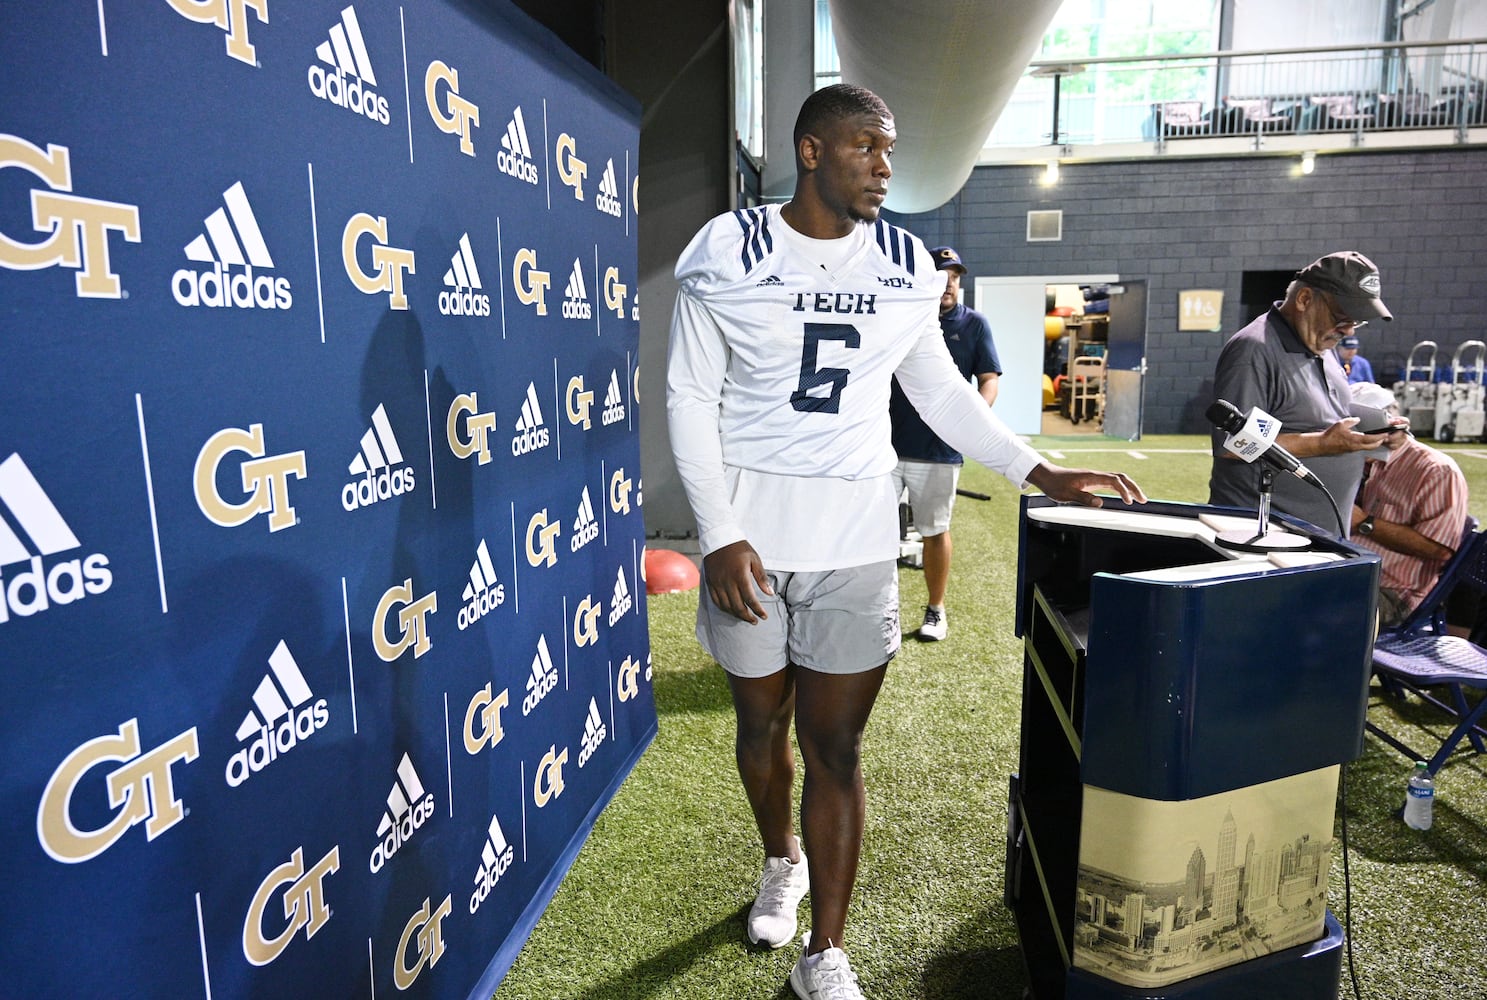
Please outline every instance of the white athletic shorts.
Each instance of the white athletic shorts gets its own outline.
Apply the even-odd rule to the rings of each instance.
[[[791,663],[824,673],[845,674],[864,672],[887,663],[900,648],[898,578],[895,560],[835,570],[787,572],[765,571],[774,595],[758,594],[768,618],[751,625],[718,608],[710,598],[705,577],[701,582],[696,634],[703,648],[732,675],[752,678],[772,675]]]
[[[893,471],[894,493],[902,499],[907,489],[907,502],[911,505],[916,530],[924,537],[939,535],[949,530],[961,465],[901,459]]]

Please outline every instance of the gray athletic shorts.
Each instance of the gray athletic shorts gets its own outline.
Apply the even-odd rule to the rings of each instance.
[[[939,535],[949,530],[958,481],[962,466],[954,463],[943,463],[901,459],[893,471],[893,482],[895,493],[902,498],[907,489],[907,501],[911,506],[916,530],[924,537]]]
[[[718,608],[710,597],[705,578],[701,582],[696,634],[700,643],[730,674],[749,678],[769,676],[791,663],[824,673],[849,674],[870,670],[888,662],[900,648],[900,636],[897,569],[895,560],[829,571],[765,572],[775,594],[758,594],[768,618],[751,625]]]

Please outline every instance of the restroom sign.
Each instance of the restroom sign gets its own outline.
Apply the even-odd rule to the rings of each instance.
[[[1219,331],[1222,310],[1223,292],[1219,290],[1184,290],[1179,292],[1178,313],[1178,331]]]

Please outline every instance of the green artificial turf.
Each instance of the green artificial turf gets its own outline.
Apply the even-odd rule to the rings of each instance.
[[[867,830],[846,945],[868,1000],[1020,999],[1026,983],[1015,926],[1002,901],[1007,778],[1017,767],[1022,650],[1013,628],[1018,493],[1004,479],[968,463],[961,487],[992,495],[987,503],[963,498],[956,504],[948,640],[924,645],[909,638],[891,668],[866,735]],[[649,599],[659,734],[606,811],[503,984],[495,1000],[640,1000],[644,998],[789,998],[786,980],[797,949],[769,952],[746,944],[743,924],[763,858],[732,760],[733,720],[726,683],[693,638],[697,591]],[[1431,1000],[1487,997],[1487,759],[1459,750],[1438,775],[1434,829],[1411,831],[1395,815],[1410,767],[1406,759],[1370,735],[1363,756],[1346,769],[1353,959],[1363,997],[1373,1000]],[[1155,499],[1202,502],[1207,494],[1207,437],[1159,436],[1132,443],[1087,436],[1032,439],[1059,464],[1126,471]],[[1375,690],[1368,717],[1418,747],[1448,729],[1416,703],[1402,705]],[[1487,523],[1487,446],[1450,445],[1472,488],[1471,512]],[[900,572],[904,628],[916,629],[925,597],[921,573],[905,568]],[[1329,906],[1345,917],[1341,852],[1334,855]],[[1353,995],[1345,957],[1341,996]],[[801,907],[801,930],[809,928],[809,901]]]

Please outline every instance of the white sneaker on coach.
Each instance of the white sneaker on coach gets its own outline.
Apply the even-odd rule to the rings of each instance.
[[[942,608],[937,608],[933,606],[926,606],[924,620],[918,633],[921,640],[936,641],[945,639],[948,629],[947,612]]]
[[[793,940],[797,927],[797,910],[801,900],[809,890],[809,878],[806,857],[802,849],[799,861],[793,863],[784,857],[770,857],[766,860],[756,899],[749,912],[747,920],[747,933],[751,942],[777,949]]]
[[[806,953],[810,936],[807,932],[802,941],[802,954],[792,970],[789,981],[793,991],[802,1000],[866,1000],[858,986],[858,975],[851,970],[848,958],[842,948],[828,947],[818,955],[808,957]]]

